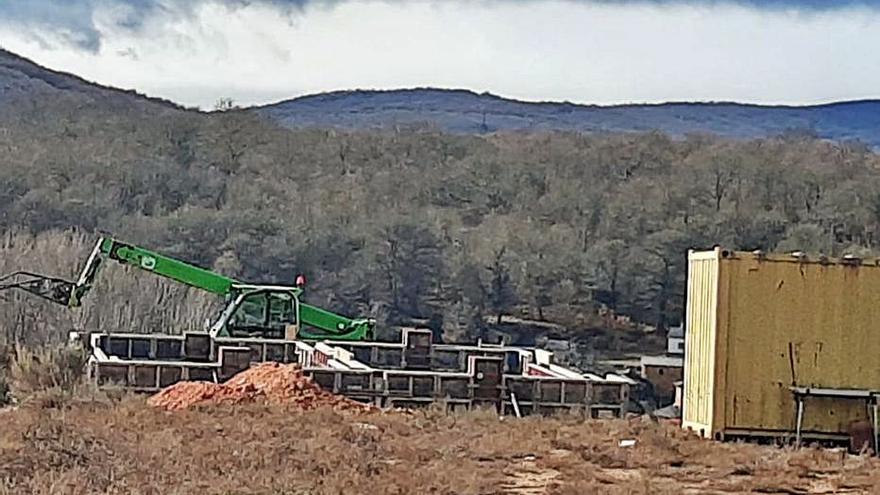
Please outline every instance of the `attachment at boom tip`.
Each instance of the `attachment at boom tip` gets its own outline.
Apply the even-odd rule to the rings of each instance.
[[[0,292],[8,290],[18,289],[32,294],[51,302],[67,306],[76,306],[78,302],[75,296],[76,283],[63,279],[25,271],[19,271],[0,277]]]

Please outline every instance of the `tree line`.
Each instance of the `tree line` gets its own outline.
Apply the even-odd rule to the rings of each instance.
[[[74,272],[97,233],[101,231],[248,281],[291,283],[299,273],[308,277],[307,301],[345,314],[376,316],[382,325],[427,324],[450,339],[471,338],[505,316],[554,321],[575,331],[594,324],[598,307],[662,328],[682,321],[687,250],[723,245],[734,249],[801,250],[832,254],[874,252],[880,239],[880,177],[878,155],[860,142],[827,142],[798,133],[756,140],[728,140],[698,135],[677,139],[658,133],[595,135],[564,132],[509,133],[481,136],[447,134],[425,126],[378,130],[286,129],[243,110],[204,114],[172,110],[148,114],[78,106],[72,101],[43,101],[28,111],[0,111],[0,227],[7,239],[1,255],[25,268],[40,265]],[[105,298],[151,299],[114,278],[117,285],[103,288]],[[154,324],[106,317],[113,325],[168,325],[161,317]],[[194,321],[203,317],[201,310],[186,313]],[[41,252],[24,247],[41,243]]]

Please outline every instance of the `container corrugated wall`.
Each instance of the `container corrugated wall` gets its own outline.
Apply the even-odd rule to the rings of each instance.
[[[686,301],[685,370],[683,389],[682,426],[698,432],[704,436],[711,436],[713,425],[713,395],[716,391],[715,378],[715,367],[717,323],[718,281],[720,250],[696,253],[690,252],[688,258],[688,277]]]
[[[795,402],[789,386],[836,388],[880,389],[880,267],[876,263],[855,265],[833,261],[800,260],[788,255],[769,255],[762,257],[748,253],[715,250],[711,252],[689,253],[689,264],[683,425],[709,436],[749,434],[780,435],[793,431],[795,424]],[[868,417],[864,405],[856,401],[809,399],[806,410],[803,430],[818,435],[843,435],[850,422]]]

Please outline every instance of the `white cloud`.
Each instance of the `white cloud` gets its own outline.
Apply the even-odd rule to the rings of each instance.
[[[234,9],[207,2],[195,7],[191,15],[167,9],[146,19],[138,29],[127,29],[117,21],[131,14],[121,6],[96,8],[92,21],[102,40],[96,53],[66,43],[51,43],[51,35],[43,34],[44,43],[15,27],[0,27],[0,45],[56,69],[70,71],[105,84],[129,88],[192,105],[208,107],[220,97],[230,96],[243,104],[258,104],[309,93],[338,89],[431,86],[465,88],[531,100],[563,100],[600,104],[678,100],[732,100],[762,103],[810,103],[876,96],[880,81],[880,65],[875,63],[874,47],[880,46],[880,15],[876,10],[855,7],[832,11],[759,10],[727,4],[694,5],[624,4],[557,1],[510,2],[450,0],[439,2],[352,1],[336,4],[314,4],[290,16],[269,5],[256,3]]]

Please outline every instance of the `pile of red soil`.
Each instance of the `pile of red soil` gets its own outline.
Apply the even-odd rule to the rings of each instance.
[[[296,364],[261,363],[238,374],[223,384],[200,382],[179,382],[159,392],[147,401],[150,405],[168,410],[188,409],[197,406],[215,404],[234,404],[256,402],[291,405],[298,409],[309,410],[320,408],[329,408],[343,412],[370,412],[377,408],[327,392],[311,381]]]

